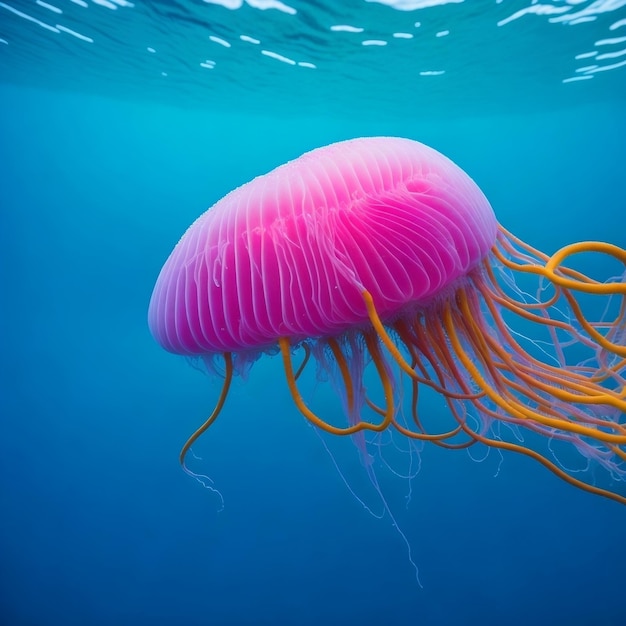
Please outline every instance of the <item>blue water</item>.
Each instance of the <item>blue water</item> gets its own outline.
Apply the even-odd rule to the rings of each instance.
[[[314,147],[356,136],[387,134],[419,139],[449,156],[477,180],[505,227],[547,253],[570,241],[598,239],[626,247],[624,179],[626,156],[626,2],[439,2],[344,2],[283,2],[213,2],[34,1],[5,0],[0,10],[0,625],[109,625],[510,624],[624,625],[625,506],[569,487],[530,459],[492,454],[479,464],[464,452],[425,447],[407,508],[408,482],[380,472],[386,498],[410,544],[424,589],[417,585],[404,543],[387,518],[373,519],[348,491],[318,437],[292,405],[278,358],[262,357],[245,381],[237,380],[220,419],[195,448],[194,468],[212,477],[226,504],[179,470],[179,448],[212,408],[220,385],[156,346],[145,323],[148,301],[161,265],[190,222],[229,190]],[[376,507],[353,445],[331,441],[337,463],[352,486]],[[318,405],[337,412],[339,405],[328,384],[313,389]],[[587,270],[605,274],[609,269],[589,258]]]

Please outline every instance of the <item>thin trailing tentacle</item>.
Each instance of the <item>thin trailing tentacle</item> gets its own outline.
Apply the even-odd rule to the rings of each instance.
[[[191,475],[196,476],[192,471],[187,468],[185,460],[187,454],[191,447],[197,440],[215,421],[219,415],[225,403],[229,390],[233,375],[233,369],[232,354],[229,352],[224,353],[225,367],[225,376],[220,395],[213,411],[209,417],[188,439],[181,450],[179,457],[179,461],[184,470]]]

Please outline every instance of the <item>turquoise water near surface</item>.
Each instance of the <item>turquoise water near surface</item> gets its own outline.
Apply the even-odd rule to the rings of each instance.
[[[385,496],[411,546],[423,588],[417,585],[404,543],[387,518],[372,518],[349,492],[320,440],[292,405],[278,358],[262,357],[244,381],[237,379],[221,417],[194,449],[193,467],[212,477],[226,504],[185,475],[177,464],[180,447],[211,409],[221,386],[155,345],[146,325],[147,305],[159,270],[177,240],[197,216],[233,188],[314,147],[357,136],[397,135],[419,140],[443,152],[471,175],[488,197],[502,225],[547,254],[572,241],[595,239],[625,247],[626,65],[626,2],[261,2],[5,1],[0,7],[0,623],[10,625],[239,624],[523,624],[620,625],[625,622],[621,569],[626,507],[572,488],[529,459],[492,453],[479,463],[465,452],[424,447],[420,472],[411,483],[377,467]],[[334,457],[350,485],[376,512],[381,509],[351,441],[329,441]],[[318,409],[337,416],[341,407],[330,385],[310,378],[304,389]],[[617,273],[614,264],[589,256],[584,269],[599,278]],[[432,415],[447,410],[443,401],[432,398]]]

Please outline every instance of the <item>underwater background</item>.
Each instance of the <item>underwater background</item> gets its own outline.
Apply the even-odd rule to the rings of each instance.
[[[404,543],[387,517],[376,519],[351,495],[319,437],[293,406],[278,357],[263,356],[244,380],[237,379],[219,420],[194,448],[193,468],[210,476],[225,502],[182,472],[178,463],[179,448],[211,411],[221,385],[158,347],[147,330],[147,306],[159,269],[188,225],[228,191],[315,147],[356,136],[395,135],[419,140],[446,154],[473,177],[490,201],[502,225],[547,254],[572,241],[597,239],[626,247],[626,1],[437,0],[247,1],[5,0],[0,11],[0,625],[29,625],[466,624],[626,625],[623,576],[626,507],[572,488],[531,460],[511,454],[483,456],[425,446],[420,471],[410,483],[380,469],[382,488],[420,571],[420,589]],[[378,510],[353,443],[330,441],[335,461],[353,489]],[[312,381],[307,391],[331,416],[341,409],[330,384]],[[585,270],[605,275],[590,256]],[[431,411],[447,410],[442,399]]]

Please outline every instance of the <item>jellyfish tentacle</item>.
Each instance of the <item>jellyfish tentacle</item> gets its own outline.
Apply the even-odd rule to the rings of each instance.
[[[589,383],[589,380],[577,374],[575,380],[568,380],[574,377],[568,375],[567,370],[555,368],[552,366],[535,361],[535,368],[514,361],[510,354],[502,346],[500,342],[487,335],[486,340],[488,344],[487,353],[491,352],[497,355],[502,361],[505,370],[513,370],[526,382],[546,393],[550,394],[565,402],[577,402],[583,404],[608,404],[626,412],[626,406],[612,390],[605,389]],[[514,351],[520,353],[521,349],[509,335],[510,344]],[[477,330],[474,322],[470,320],[470,324]],[[543,383],[541,379],[547,380],[550,384]],[[566,390],[559,389],[559,385],[565,387]],[[464,306],[464,310],[469,311]]]
[[[585,317],[579,305],[570,293],[565,292],[565,296],[573,311],[578,321],[584,329],[602,348],[622,357],[626,357],[626,346],[619,345],[609,340],[595,329],[591,323]],[[623,286],[626,288],[626,282]],[[612,294],[617,292],[608,292]]]
[[[543,276],[556,287],[563,289],[563,295],[566,299],[579,323],[594,341],[603,348],[621,357],[626,357],[626,347],[612,342],[596,330],[595,325],[588,321],[570,291],[575,291],[598,295],[626,295],[626,283],[613,281],[602,283],[591,278],[582,273],[563,266],[563,262],[569,257],[582,252],[599,252],[612,257],[626,265],[626,250],[612,244],[594,241],[582,242],[566,245],[550,256],[546,255],[523,243],[502,227],[497,241],[513,256],[526,262],[520,263],[508,259],[495,245],[492,251],[498,260],[507,267],[522,272]],[[531,256],[518,253],[507,238],[526,250]],[[622,319],[624,305],[617,319]]]
[[[453,391],[447,387],[446,378],[454,380],[457,386],[460,380],[456,364],[449,353],[445,348],[445,341],[438,331],[439,326],[428,324],[428,318],[424,318],[425,327],[422,323],[422,319],[418,318],[409,325],[403,320],[396,321],[393,326],[399,337],[412,357],[414,370],[417,365],[422,375],[412,378],[413,391],[411,406],[413,420],[420,431],[426,434],[426,430],[423,426],[417,410],[417,397],[416,390],[418,383],[426,384],[445,397],[452,412],[456,412],[452,400],[462,400],[474,402],[485,395],[483,389],[473,393],[466,385],[460,385],[461,392]],[[478,441],[470,436],[468,441],[457,443],[451,443],[444,440],[457,435],[462,430],[458,424],[455,428],[439,435],[433,440],[435,444],[448,449],[461,449],[468,448]],[[434,373],[436,380],[432,379],[421,360],[420,355],[427,360]],[[415,433],[405,431],[405,435],[415,438]],[[454,414],[458,422],[458,414]]]
[[[496,243],[492,250],[495,256],[506,266],[510,268],[523,271],[529,266],[535,266],[541,270],[550,259],[550,256],[538,250],[529,244],[520,239],[501,225],[499,225],[499,230]],[[582,273],[564,266],[558,269],[562,273],[581,282],[592,284],[602,284]],[[515,262],[503,255],[497,246],[502,246],[503,249],[517,259],[527,262],[524,264]],[[525,253],[521,253],[515,246],[525,251]],[[537,273],[531,269],[529,273]],[[541,261],[538,265],[537,261]]]
[[[221,411],[227,398],[233,375],[233,370],[232,353],[224,352],[225,370],[224,380],[218,400],[210,416],[188,439],[181,450],[179,457],[179,461],[183,469],[188,473],[195,476],[186,466],[185,458],[188,451],[198,438],[215,422]]]
[[[432,344],[436,347],[438,358],[442,360],[446,367],[451,373],[462,390],[469,394],[469,388],[467,377],[461,373],[451,352],[448,348],[441,324],[432,324],[429,329],[432,339]],[[487,395],[484,389],[479,393],[473,395],[476,396],[470,399],[480,414],[488,416],[495,420],[507,422],[513,424],[519,424],[519,420],[497,412],[485,405],[481,400]],[[454,404],[452,395],[445,393],[448,404],[455,418],[460,423],[462,421]],[[462,329],[468,322],[468,316],[456,313],[455,322]],[[537,432],[542,432],[535,423],[529,422],[524,424],[528,428]],[[481,354],[481,360],[490,362],[493,360],[491,355]],[[474,328],[467,336],[473,336],[477,334]],[[507,379],[500,385],[510,385],[511,381]],[[504,366],[496,362],[495,365],[498,369]],[[474,431],[464,429],[467,434]]]
[[[461,430],[458,425],[453,429],[440,433],[427,433],[421,424],[417,412],[417,393],[418,383],[422,381],[431,385],[438,390],[445,391],[442,387],[427,379],[419,377],[414,371],[416,356],[412,356],[414,363],[410,370],[410,376],[413,387],[412,404],[412,413],[414,422],[421,432],[416,432],[407,428],[398,422],[395,418],[393,407],[393,399],[391,383],[384,364],[384,358],[381,352],[378,340],[388,348],[385,338],[380,335],[379,329],[375,327],[375,334],[366,334],[366,344],[374,362],[381,380],[387,400],[387,409],[385,410],[368,400],[368,406],[381,415],[402,434],[412,439],[442,443],[447,439],[456,436]],[[404,371],[403,363],[408,365],[396,347],[395,352],[401,357],[402,363],[398,362],[396,355],[392,351],[392,357]],[[445,447],[457,448],[472,445],[474,441],[461,444],[446,444]],[[468,399],[474,396],[469,394],[452,394],[461,399]],[[381,321],[380,326],[383,330],[387,338],[391,341],[383,326]],[[411,354],[410,343],[404,343]],[[374,308],[373,313],[380,322],[378,315]],[[405,327],[404,334],[408,339],[408,332]]]
[[[508,369],[517,373],[529,383],[534,386],[538,386],[544,392],[554,395],[567,402],[576,402],[592,404],[601,404],[608,403],[622,410],[626,410],[626,404],[621,403],[619,395],[613,390],[598,386],[592,377],[584,376],[578,372],[572,372],[566,368],[553,366],[540,361],[525,353],[512,336],[495,307],[487,298],[487,304],[493,320],[501,336],[498,340],[490,334],[485,334],[490,350],[501,358],[504,370]],[[475,320],[480,314],[475,295],[470,292],[466,292],[461,306],[465,314],[460,319],[464,325],[470,325],[470,336],[481,332]],[[563,386],[582,395],[561,395],[558,386]],[[523,355],[523,361],[513,361],[511,351],[519,355]],[[504,338],[504,344],[509,346],[513,350],[509,351],[504,349],[502,338]],[[537,377],[547,380],[550,385],[542,384]],[[585,400],[586,396],[595,397],[592,401]],[[522,362],[530,361],[532,365]]]
[[[435,444],[448,449],[459,449],[468,447],[474,444],[475,440],[458,443],[452,443],[445,441],[454,437],[460,433],[461,429],[459,425],[452,429],[441,433],[428,433],[421,422],[418,409],[418,401],[419,385],[422,381],[422,376],[418,379],[411,379],[412,392],[411,397],[411,413],[413,421],[420,432],[418,433],[402,426],[403,425],[394,424],[399,431],[406,436],[415,439],[432,441]],[[404,344],[412,355],[413,361],[412,365],[414,369],[418,365],[425,376],[427,373],[424,367],[420,362],[414,346]],[[424,383],[429,384],[440,393],[447,393],[444,388],[424,377]],[[451,397],[467,400],[473,397],[469,394],[461,394],[449,392]]]
[[[600,488],[575,478],[567,473],[541,454],[529,448],[520,445],[483,436],[477,433],[472,434],[482,443],[490,447],[503,449],[519,453],[534,459],[543,465],[558,477],[575,487],[593,494],[602,496],[618,502],[622,504],[626,504],[626,497],[620,495],[611,491]]]
[[[441,394],[459,400],[473,400],[485,395],[485,391],[479,391],[475,393],[467,393],[455,392],[446,388],[443,382],[443,375],[436,360],[432,359],[430,355],[424,354],[428,361],[440,380],[440,384],[430,378],[422,362],[414,341],[406,325],[403,321],[397,321],[393,326],[413,360],[412,366],[415,376],[411,376],[413,385],[422,384],[426,385]],[[416,367],[420,369],[421,375],[415,372]],[[417,320],[416,326],[422,327]]]
[[[364,430],[379,432],[383,431],[387,425],[383,422],[379,424],[375,424],[361,421],[353,425],[345,427],[340,427],[334,426],[326,422],[309,408],[303,398],[298,388],[293,368],[290,351],[291,345],[288,337],[278,337],[278,343],[282,358],[285,375],[289,390],[293,400],[301,414],[310,422],[322,430],[330,434],[341,436],[351,435]]]
[[[618,446],[610,444],[607,447],[615,454],[621,458],[622,460],[626,461],[626,450],[624,450]]]
[[[395,422],[395,403],[393,386],[388,372],[385,365],[384,357],[382,356],[378,342],[378,336],[374,333],[369,332],[364,334],[365,342],[369,352],[372,357],[377,373],[383,387],[383,394],[385,398],[386,407],[381,426],[383,426],[382,430]]]
[[[488,256],[482,261],[482,270],[487,275],[489,282],[488,286],[484,281],[478,281],[478,286],[488,288],[492,298],[502,306],[520,315],[524,315],[531,321],[544,318],[528,312],[539,309],[543,310],[555,304],[561,296],[561,290],[559,286],[554,286],[554,293],[546,300],[539,300],[538,297],[536,302],[527,302],[523,300],[514,300],[511,295],[506,293],[499,283],[496,278],[492,261]],[[556,325],[566,323],[555,320],[549,320]],[[493,248],[494,255],[497,248]]]
[[[562,329],[574,336],[577,341],[589,347],[594,348],[598,345],[589,338],[584,337],[569,324],[565,322],[531,314],[516,306],[507,305],[506,300],[495,295],[491,287],[486,285],[483,281],[477,280],[473,283],[481,294],[496,325],[500,334],[504,336],[510,344],[514,347],[516,352],[521,353],[522,349],[512,336],[497,310],[494,301],[505,306],[506,308],[523,317],[537,323]],[[626,359],[622,359],[617,363],[607,368],[605,374],[597,374],[595,368],[583,368],[576,366],[576,371],[569,369],[558,368],[539,361],[530,355],[525,353],[525,359],[557,373],[560,379],[564,377],[574,379],[585,383],[590,382],[601,382],[606,379],[610,372],[617,373],[626,363]],[[581,371],[594,372],[594,375],[590,377],[581,375]]]
[[[420,441],[430,441],[434,443],[447,444],[443,447],[455,448],[454,449],[467,447],[476,442],[465,442],[457,444],[452,444],[445,441],[446,440],[455,437],[461,431],[461,427],[458,425],[454,428],[448,431],[441,433],[436,433],[416,432],[405,427],[394,419],[393,424],[394,428],[406,437]]]
[[[599,252],[615,258],[626,266],[626,250],[610,243],[593,241],[572,243],[561,248],[550,257],[544,267],[545,274],[552,282],[568,289],[595,294],[621,294],[626,295],[626,283],[609,282],[607,283],[580,281],[565,277],[556,271],[562,271],[562,263],[569,257],[579,253],[588,252]]]
[[[296,371],[293,378],[297,381],[301,375],[309,361],[311,354],[311,349],[307,343],[303,343],[302,346],[305,354],[303,360],[300,365]]]
[[[514,399],[511,394],[497,392],[484,378],[475,364],[462,346],[453,318],[451,307],[447,305],[444,310],[443,315],[444,327],[456,354],[476,383],[484,390],[491,401],[506,411],[512,416],[522,420],[534,420],[550,428],[562,429],[608,443],[621,444],[626,444],[626,435],[616,435],[598,430],[584,425],[542,415],[531,408],[523,405]],[[608,422],[607,426],[616,426]],[[464,298],[461,294],[461,303]]]
[[[385,413],[385,409],[382,408],[375,403],[368,397],[367,398],[366,396],[365,401],[368,407],[373,411],[382,417]]]
[[[459,419],[455,405],[449,404],[454,416],[459,420],[459,424],[465,433],[487,446],[516,452],[530,457],[543,465],[557,476],[572,485],[585,491],[611,499],[626,505],[626,498],[618,494],[586,483],[571,476],[538,452],[527,447],[485,436],[470,429],[465,420]],[[485,406],[480,401],[475,403],[480,412],[490,416],[497,420],[518,423],[512,419],[500,414]],[[609,446],[613,451],[618,452],[619,456],[624,457],[620,449]],[[535,431],[536,424],[530,423],[526,426]],[[558,438],[568,439],[570,437],[561,437],[559,433],[551,433]]]
[[[416,439],[424,439],[432,441],[434,444],[447,449],[464,449],[474,445],[477,441],[473,438],[463,442],[455,443],[448,442],[447,440],[456,437],[462,430],[460,424],[447,432],[434,434],[427,433],[421,421],[418,410],[417,394],[418,386],[418,381],[414,379],[411,381],[413,389],[411,404],[411,412],[413,420],[421,434],[415,433],[416,432],[403,428],[398,429],[406,436]],[[446,390],[438,385],[432,387],[445,396],[449,407],[452,407],[454,399],[474,400],[478,397],[482,396],[484,392],[479,395],[455,393]]]
[[[454,399],[444,385],[443,372],[458,383],[462,383],[466,375],[458,370],[458,361],[481,390],[470,399],[480,413],[502,422],[523,425],[530,430],[578,445],[583,437],[604,444],[604,450],[624,459],[626,453],[621,446],[626,445],[626,429],[622,424],[583,413],[575,404],[612,406],[625,412],[624,390],[614,391],[597,384],[610,376],[607,372],[596,373],[596,369],[566,370],[543,363],[526,354],[512,336],[497,311],[497,302],[488,297],[490,290],[485,281],[475,279],[476,284],[483,287],[476,292],[475,301],[480,293],[488,306],[500,335],[514,352],[525,356],[519,362],[490,334],[482,331],[475,316],[480,316],[480,305],[468,296],[468,290],[458,289],[455,308],[451,301],[444,305],[443,324],[436,324],[427,316],[425,332],[419,319],[414,322],[410,333],[402,323],[393,326],[412,358],[412,365],[408,364],[387,332],[377,313],[370,293],[365,291],[363,295],[370,321],[380,340],[403,371],[411,377],[414,387],[423,378],[416,371],[420,353],[427,358],[441,381],[440,390],[445,396],[460,429],[471,438],[470,444],[479,441],[492,447],[513,450],[533,457],[559,476],[577,487],[626,503],[626,498],[605,490],[591,486],[573,477],[537,452],[516,444],[487,437],[471,429],[455,406]],[[569,324],[531,313],[532,320],[554,326],[576,335],[577,331]],[[569,295],[567,288],[556,284],[557,295],[533,307],[542,311],[553,305],[560,297]],[[554,406],[550,397],[571,405],[571,419],[566,419]],[[595,282],[582,274],[564,269],[563,273],[584,284],[595,286]],[[533,304],[515,303],[510,309],[517,313],[526,314]],[[407,437],[424,436],[405,428],[394,420],[394,426]],[[471,358],[463,346],[459,330],[475,354]],[[472,359],[477,358],[489,377],[488,383]],[[500,409],[495,411],[481,401],[485,396]],[[611,368],[615,378],[621,380],[619,363]],[[589,332],[588,346],[596,346],[594,334]],[[432,439],[440,443],[455,430]],[[412,333],[428,333],[428,338],[421,336],[413,340]],[[463,383],[460,390],[469,396],[471,390]],[[577,318],[586,332],[585,318],[581,315]],[[520,380],[512,379],[504,374],[513,371]],[[607,339],[605,347],[610,351],[613,346]],[[420,431],[419,415],[413,418]],[[455,356],[446,348],[448,340]],[[536,273],[545,275],[537,264]],[[622,304],[618,320],[624,316]],[[498,285],[491,273],[492,284]]]
[[[504,386],[499,389],[499,393],[514,406],[526,407],[519,402],[519,397],[524,397],[536,404],[546,416],[562,421],[564,432],[555,432],[554,427],[534,422],[532,413],[528,416],[529,420],[525,421],[524,426],[537,432],[573,442],[575,436],[563,425],[569,423],[555,406],[550,394],[555,396],[553,387],[544,387],[544,397],[533,390],[538,387],[536,377],[541,373],[531,368],[526,368],[523,364],[511,361],[498,364],[498,368],[505,372],[515,372],[516,376],[513,378],[497,376]],[[592,424],[598,427],[609,428],[626,434],[621,425],[585,414],[574,405],[570,403],[570,412],[575,421]],[[480,410],[499,420],[514,423],[520,423],[518,418],[509,418],[505,415],[496,415],[481,405]],[[467,318],[454,312],[455,324],[462,329]],[[495,354],[500,345],[495,342],[493,346]],[[555,377],[554,381],[555,385],[564,384]],[[517,378],[523,380],[526,386],[516,382]],[[470,328],[468,333],[472,334],[476,330]],[[526,372],[527,376],[522,376],[522,370]]]
[[[400,432],[406,436],[416,440],[425,441],[431,441],[435,443],[441,442],[446,439],[453,437],[458,434],[461,430],[458,425],[452,430],[441,433],[427,433],[420,422],[417,413],[417,408],[414,393],[412,404],[412,413],[414,421],[421,432],[417,432],[410,430],[393,420],[394,427]],[[371,409],[382,417],[387,414],[387,410],[379,406],[367,397],[366,402]],[[450,447],[466,447],[467,443],[461,444],[446,444]],[[374,355],[374,359],[378,358],[383,359],[382,355]],[[413,381],[414,384],[417,388],[417,382]]]
[[[376,309],[371,293],[364,289],[361,294],[365,303],[369,319],[378,337],[382,342],[390,353],[396,362],[404,372],[412,378],[417,375],[404,358],[385,329]]]
[[[327,342],[339,367],[340,372],[343,380],[344,387],[346,391],[346,397],[348,413],[350,416],[354,409],[354,383],[350,373],[348,364],[344,355],[341,351],[339,344],[335,338],[328,338]]]
[[[562,422],[560,430],[551,425],[546,426],[542,421],[532,419],[535,413],[530,413],[527,419],[522,419],[502,413],[497,413],[480,402],[473,402],[480,414],[487,415],[498,421],[514,424],[522,424],[525,428],[546,436],[579,445],[578,434],[567,428],[568,422],[550,400],[549,394],[552,388],[547,389],[546,396],[541,396],[532,390],[536,385],[535,376],[531,376],[525,381],[528,385],[524,386],[516,382],[516,378],[521,378],[520,371],[521,366],[530,374],[537,376],[540,372],[517,362],[499,363],[497,367],[505,372],[515,372],[516,376],[512,378],[501,378],[503,385],[499,390],[499,394],[507,401],[523,410],[529,408],[519,403],[519,397],[525,397],[536,404],[547,416],[551,416]],[[460,329],[464,329],[464,335],[471,338],[479,331],[474,322],[477,312],[471,315],[466,311],[451,309],[455,325]],[[570,404],[569,411],[576,420],[589,424],[593,424],[599,427],[616,429],[620,432],[626,433],[620,424],[593,417],[582,412],[575,406]],[[616,446],[607,443],[606,448],[611,450],[623,459],[624,452]],[[494,355],[488,354],[477,354],[481,360],[492,360]],[[496,347],[500,347],[499,343],[494,341],[489,344],[497,354]],[[555,379],[555,384],[564,383]],[[595,436],[599,442],[602,438]],[[510,393],[509,389],[518,394]]]
[[[552,394],[567,402],[578,402],[582,404],[607,404],[616,408],[622,412],[626,412],[626,402],[624,402],[624,382],[619,373],[626,363],[623,359],[603,371],[593,368],[586,369],[557,367],[540,361],[525,353],[519,345],[511,335],[494,305],[488,298],[484,297],[493,319],[500,333],[516,354],[524,354],[524,360],[529,361],[533,364],[517,363],[513,366],[508,352],[502,347],[501,342],[497,341],[492,337],[488,339],[493,350],[505,361],[509,367],[514,367],[517,372],[529,382],[535,384],[545,392]],[[622,390],[618,391],[597,385],[609,378],[613,378],[621,383]],[[548,384],[539,382],[536,378],[539,373]],[[559,391],[558,386],[565,386],[568,391]],[[588,376],[583,375],[582,370],[592,374]]]

